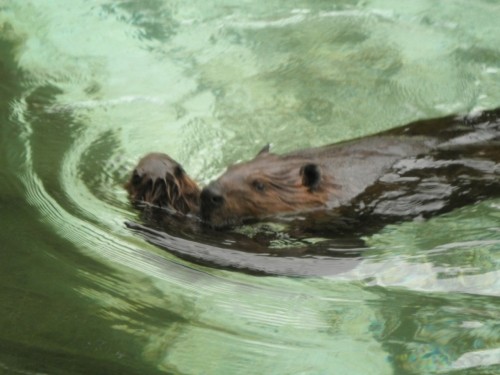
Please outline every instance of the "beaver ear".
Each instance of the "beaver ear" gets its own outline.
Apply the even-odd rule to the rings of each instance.
[[[263,147],[258,153],[256,156],[258,156],[269,153],[270,149],[270,145],[271,146],[269,143]]]
[[[321,179],[321,172],[320,167],[315,164],[306,164],[301,168],[300,173],[302,177],[302,184],[307,187],[312,191],[316,190],[319,186]]]

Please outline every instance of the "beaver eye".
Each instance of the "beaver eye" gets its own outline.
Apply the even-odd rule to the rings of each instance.
[[[265,189],[265,185],[262,181],[256,180],[255,179],[252,183],[252,185],[256,191],[263,192]]]

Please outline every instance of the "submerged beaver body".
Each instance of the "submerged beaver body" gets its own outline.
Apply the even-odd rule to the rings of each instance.
[[[218,179],[207,186],[201,193],[201,214],[204,221],[216,227],[238,224],[251,219],[260,219],[280,214],[303,213],[320,210],[331,210],[345,205],[380,178],[396,161],[426,152],[432,147],[432,142],[418,138],[407,140],[396,137],[377,137],[341,145],[304,150],[281,156],[262,151],[254,160],[232,166]]]
[[[299,214],[315,223],[328,221],[339,222],[344,218],[370,220],[381,223],[422,216],[427,217],[500,193],[500,109],[472,117],[451,117],[417,122],[385,132],[347,142],[316,148],[306,149],[283,155],[275,155],[264,149],[253,160],[230,166],[225,173],[201,191],[201,216],[203,221],[214,227],[222,227],[240,224],[246,221],[259,220],[277,215],[286,216]]]
[[[150,154],[140,162],[127,186],[131,197],[186,213],[195,213],[209,226],[219,228],[278,216],[314,225],[352,221],[369,220],[378,224],[421,216],[428,217],[500,193],[500,109],[473,116],[444,118],[420,121],[371,136],[327,146],[301,150],[283,155],[275,155],[265,148],[252,160],[230,166],[220,177],[201,190],[185,173],[179,164],[164,154]],[[168,169],[171,177],[163,178]]]

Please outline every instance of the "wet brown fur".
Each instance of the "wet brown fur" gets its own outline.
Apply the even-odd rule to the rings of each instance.
[[[272,154],[267,146],[252,160],[230,166],[222,175],[202,190],[200,200],[200,213],[203,221],[213,227],[223,227],[237,225],[250,220],[259,220],[270,216],[308,213],[312,211],[331,211],[350,206],[352,213],[359,216],[371,212],[373,217],[384,215],[375,214],[386,200],[385,193],[396,188],[397,193],[392,200],[397,204],[397,196],[425,195],[427,199],[437,203],[424,213],[425,203],[403,212],[392,211],[386,215],[400,218],[417,216],[421,213],[428,216],[453,209],[465,203],[464,195],[479,197],[494,190],[499,181],[498,173],[500,129],[500,108],[479,114],[463,117],[452,116],[420,121],[374,135],[326,146],[301,150],[283,155]],[[425,191],[425,184],[438,180],[453,193],[433,196]],[[426,168],[418,167],[416,160],[431,160],[431,165]],[[482,155],[475,152],[472,145],[483,150]],[[470,163],[468,159],[476,159],[477,167]],[[421,185],[412,186],[410,181],[419,181]],[[409,170],[400,166],[412,166]],[[397,183],[388,184],[396,178]],[[379,191],[377,195],[367,193]]]
[[[139,162],[125,186],[131,200],[136,203],[145,203],[185,214],[193,213],[197,214],[199,210],[199,204],[200,190],[197,184],[186,174],[181,165],[167,155],[162,153],[150,153],[142,158]]]
[[[322,176],[322,181],[314,186],[304,183],[304,174],[303,167],[308,164],[306,159],[283,159],[276,155],[265,152],[250,161],[230,166],[227,171],[211,188],[224,190],[224,204],[216,210],[216,214],[209,217],[201,217],[215,227],[221,227],[239,224],[243,220],[251,218],[261,218],[279,214],[308,211],[325,205],[331,195],[335,194],[336,186],[331,176]]]
[[[453,116],[419,121],[370,136],[326,146],[301,150],[283,155],[272,154],[266,146],[253,160],[232,165],[217,179],[201,190],[184,171],[181,165],[167,155],[158,153],[148,154],[139,162],[126,186],[132,200],[162,207],[186,214],[192,213],[200,216],[203,222],[217,228],[230,226],[278,215],[303,214],[338,211],[341,216],[346,213],[356,217],[367,216],[378,222],[438,214],[488,196],[496,195],[500,189],[500,108],[471,116],[459,117]],[[425,186],[436,186],[444,188],[433,195]],[[404,200],[417,202],[413,207],[407,207]],[[434,204],[418,204],[422,196],[423,201]]]

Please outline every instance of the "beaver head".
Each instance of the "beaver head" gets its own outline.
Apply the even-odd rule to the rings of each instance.
[[[279,156],[268,152],[269,148],[265,147],[253,160],[233,165],[228,168],[224,174],[204,188],[201,193],[201,217],[203,221],[214,227],[223,227],[240,224],[245,221],[282,214],[308,211],[325,207],[334,186],[328,176],[323,175],[321,166],[309,157],[297,155]]]
[[[145,202],[152,205],[177,211],[185,214],[198,212],[200,191],[197,185],[185,172],[181,165],[167,155],[160,153],[150,153],[142,158],[134,170],[130,179],[125,186],[131,199],[135,202]]]

